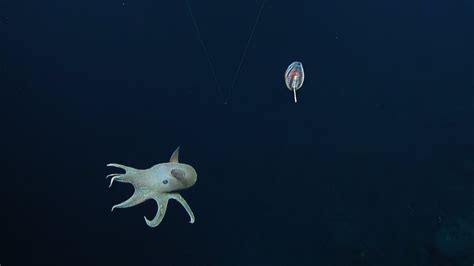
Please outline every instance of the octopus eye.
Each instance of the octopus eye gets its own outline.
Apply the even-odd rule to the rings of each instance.
[[[167,181],[166,179],[161,182],[166,185],[167,183],[168,185],[168,179]]]

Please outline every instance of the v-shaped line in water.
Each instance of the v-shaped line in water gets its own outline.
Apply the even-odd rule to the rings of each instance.
[[[248,39],[241,57],[237,68],[234,74],[230,88],[227,92],[227,96],[225,96],[223,104],[227,104],[230,100],[232,95],[231,94],[234,88],[242,66],[244,62],[247,52],[256,29],[256,27],[260,19],[263,10],[265,5],[266,0],[263,0],[258,11],[255,21],[252,28]],[[197,22],[194,16],[189,0],[185,0],[187,7],[189,12],[197,35],[201,46],[203,50],[205,55],[212,74],[213,78],[218,90],[219,96],[224,96],[223,92],[218,80],[214,65],[211,60],[208,51],[204,42]]]

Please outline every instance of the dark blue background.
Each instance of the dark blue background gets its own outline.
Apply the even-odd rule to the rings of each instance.
[[[446,220],[473,211],[474,193],[474,48],[474,2],[455,0],[369,0],[293,1],[268,0],[228,103],[224,102],[261,1],[189,0],[224,93],[219,94],[184,1],[114,0],[50,1],[0,0],[0,93],[2,165],[1,184],[0,261],[2,265],[398,265],[458,265],[440,252],[433,241],[436,233]],[[152,200],[132,208],[110,212],[111,206],[127,199],[134,190],[129,185],[115,184],[110,190],[104,176],[115,171],[104,166],[111,161],[142,169],[166,161],[177,146],[181,146],[180,160],[197,168],[198,183],[182,193],[196,215],[196,224],[190,225],[184,209],[172,200],[162,225],[148,229],[142,216],[153,217],[156,207]],[[304,63],[306,79],[296,105],[284,85],[283,74],[287,66],[296,59]]]

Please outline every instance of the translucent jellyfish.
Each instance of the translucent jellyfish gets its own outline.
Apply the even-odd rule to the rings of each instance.
[[[291,91],[293,91],[294,96],[294,100],[295,104],[297,102],[296,91],[300,89],[302,87],[304,80],[304,71],[303,66],[301,62],[295,61],[289,65],[285,73],[285,81],[287,88]]]

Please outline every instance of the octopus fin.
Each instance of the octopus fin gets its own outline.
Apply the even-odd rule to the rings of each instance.
[[[178,146],[171,156],[170,161],[172,163],[179,163],[178,156],[179,158],[179,151],[180,147]]]

